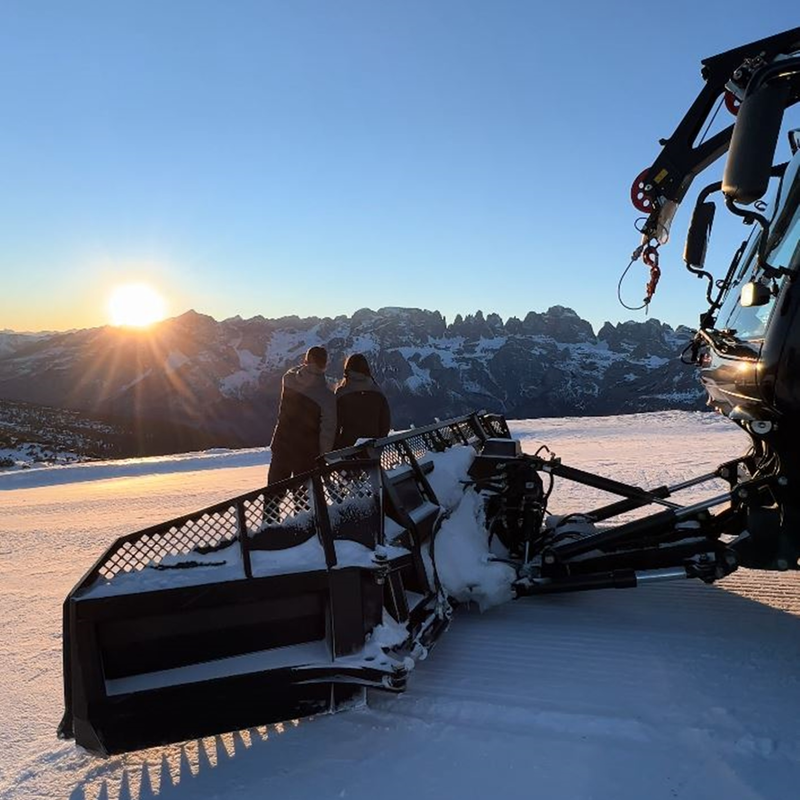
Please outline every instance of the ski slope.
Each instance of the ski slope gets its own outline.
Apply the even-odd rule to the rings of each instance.
[[[117,464],[58,467],[0,477],[0,800],[39,798],[81,800],[308,798],[487,798],[508,796],[624,800],[647,798],[792,798],[800,792],[800,581],[796,576],[740,572],[715,587],[685,581],[623,590],[538,597],[499,606],[484,613],[462,610],[429,658],[418,665],[403,696],[372,695],[369,707],[334,716],[270,726],[99,760],[54,737],[61,714],[61,602],[74,584],[115,537],[263,485],[268,452],[202,454],[137,462],[136,469]],[[746,437],[731,424],[713,415],[671,412],[602,418],[528,420],[511,424],[529,453],[545,443],[567,463],[641,485],[672,483],[712,468],[746,449]],[[608,499],[594,490],[557,483],[550,507],[556,513],[585,510]],[[686,502],[706,495],[695,489],[680,496]]]

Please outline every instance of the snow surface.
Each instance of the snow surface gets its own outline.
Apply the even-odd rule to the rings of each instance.
[[[242,389],[248,386],[258,384],[263,367],[261,358],[247,349],[236,350],[239,359],[240,369],[221,379],[219,384],[220,390],[225,396],[239,397]]]
[[[38,484],[12,483],[31,474],[5,476],[0,496],[0,658],[0,800],[44,798],[63,800],[251,800],[256,797],[473,799],[523,797],[625,800],[722,797],[726,800],[797,797],[800,780],[800,673],[800,576],[741,572],[713,587],[689,581],[625,590],[538,597],[497,606],[484,613],[461,610],[435,650],[415,668],[404,696],[374,694],[369,707],[333,716],[269,726],[100,760],[54,737],[62,711],[61,660],[61,603],[71,588],[115,537],[264,485],[264,451],[252,462],[240,464],[233,455],[193,455],[178,461],[146,460],[132,473],[112,473],[109,465],[85,465],[97,476],[64,483],[58,476],[75,468],[37,470]],[[546,443],[567,463],[645,486],[678,482],[744,451],[747,439],[732,424],[707,414],[672,412],[603,418],[528,420],[511,424],[528,453]],[[605,501],[603,494],[558,482],[550,506],[558,513],[585,510]],[[680,495],[687,502],[706,494],[695,488]],[[381,641],[392,638],[391,625],[375,634]]]
[[[433,384],[430,374],[430,370],[419,366],[414,361],[409,361],[408,364],[412,371],[412,375],[405,380],[405,383],[410,390],[414,392],[418,392],[422,388]]]
[[[0,476],[6,470],[13,470],[37,468],[68,464],[88,460],[78,454],[71,451],[59,449],[40,442],[22,441],[14,447],[0,447]]]
[[[263,448],[247,448],[234,450],[221,448],[200,452],[193,452],[156,457],[84,462],[66,465],[34,464],[25,471],[0,472],[0,492],[13,489],[32,488],[127,477],[146,476],[252,466],[260,466],[264,477],[271,457],[270,450]],[[226,494],[219,499],[225,499],[230,495]],[[263,483],[250,488],[260,488]]]

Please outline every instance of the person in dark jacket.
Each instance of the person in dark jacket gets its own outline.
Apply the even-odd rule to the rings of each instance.
[[[271,461],[268,476],[268,485],[312,469],[318,456],[333,449],[336,432],[336,400],[325,378],[328,356],[324,347],[312,347],[307,352],[302,365],[290,369],[283,375],[281,398],[278,419],[271,442]]]
[[[337,422],[336,449],[351,446],[359,439],[384,437],[389,433],[391,423],[389,406],[385,396],[372,377],[369,365],[363,354],[353,354],[347,358],[344,368],[344,378],[336,390]]]

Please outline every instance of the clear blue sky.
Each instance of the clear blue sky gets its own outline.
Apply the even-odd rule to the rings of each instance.
[[[699,59],[799,24],[797,1],[775,0],[759,7],[743,2],[519,2],[508,0],[285,0],[156,0],[118,1],[5,0],[0,6],[0,242],[0,330],[85,327],[106,323],[105,298],[117,282],[147,279],[165,294],[172,315],[193,308],[216,317],[349,314],[361,307],[414,306],[441,310],[448,318],[479,309],[508,317],[558,304],[570,306],[595,325],[635,317],[616,301],[616,282],[638,240],[629,195],[630,182],[657,155],[657,139],[670,133],[700,88]],[[683,209],[662,260],[664,275],[650,314],[671,323],[695,323],[703,301],[701,284],[684,273],[680,257],[689,207]],[[640,267],[625,287],[628,300],[640,299],[646,275]]]

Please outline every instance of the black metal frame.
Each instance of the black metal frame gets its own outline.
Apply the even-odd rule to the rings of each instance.
[[[751,504],[760,514],[776,486],[776,475],[761,473],[758,452],[722,464],[717,470],[674,485],[644,489],[568,466],[554,456],[523,455],[501,416],[475,413],[325,455],[316,470],[117,540],[72,591],[64,604],[64,680],[66,712],[59,732],[92,752],[106,754],[334,710],[357,701],[366,686],[396,692],[405,689],[410,661],[434,645],[451,620],[452,607],[435,573],[434,545],[443,510],[426,476],[435,465],[426,456],[455,445],[472,445],[478,450],[470,472],[473,484],[499,512],[516,515],[512,527],[525,541],[512,560],[519,574],[513,585],[516,597],[601,588],[630,588],[647,581],[695,577],[710,582],[735,570],[749,549],[728,540],[750,525]],[[539,475],[568,480],[622,497],[579,516],[597,524],[652,504],[662,509],[639,519],[570,538],[541,524],[549,495]],[[163,588],[132,587],[107,595],[121,571],[195,566],[194,558],[225,559],[234,552],[242,574]],[[259,553],[293,549],[317,538],[324,556],[320,564],[265,575]],[[386,614],[407,627],[408,638],[397,647],[367,648],[369,638]],[[675,493],[719,478],[727,482],[729,490],[684,507],[671,499]],[[338,563],[336,548],[339,541],[359,542],[369,555],[368,561]],[[358,497],[359,517],[344,513],[351,497]],[[176,564],[172,558],[178,540],[184,549]],[[432,577],[425,566],[426,549],[434,565]],[[274,663],[274,654],[286,654],[286,662]]]
[[[58,732],[97,754],[108,754],[332,710],[354,701],[366,687],[402,692],[408,674],[408,658],[431,647],[449,624],[450,607],[435,581],[429,581],[421,553],[424,545],[431,542],[442,511],[426,477],[425,455],[462,444],[477,445],[493,437],[509,437],[504,418],[478,412],[326,455],[316,470],[117,539],[70,592],[63,609],[63,660],[65,713]],[[258,553],[289,551],[316,538],[325,562],[281,574],[261,574]],[[409,638],[397,648],[366,651],[370,636],[385,611],[407,626]],[[165,588],[119,577],[125,573],[171,569],[198,576],[197,582]],[[325,646],[325,658],[302,655],[289,666],[271,664],[272,652],[308,644]],[[361,544],[370,558],[357,564],[339,563],[335,546],[340,540]],[[386,542],[383,517],[394,520],[402,533]]]
[[[760,58],[767,64],[780,54],[800,50],[800,27],[750,43],[702,60],[702,73],[705,83],[699,94],[669,138],[661,141],[662,150],[650,168],[645,172],[643,193],[652,201],[652,210],[642,230],[646,238],[658,238],[663,227],[662,213],[668,200],[679,205],[695,177],[724,153],[729,147],[733,131],[733,124],[728,126],[700,144],[695,145],[699,134],[711,116],[716,103],[727,90],[742,94],[752,73],[747,66],[747,61]]]
[[[499,524],[501,539],[519,573],[514,587],[517,596],[609,587],[633,587],[644,581],[695,577],[711,583],[735,570],[742,563],[759,567],[755,559],[765,560],[765,552],[777,544],[744,536],[745,528],[753,528],[753,519],[769,507],[780,484],[779,476],[759,470],[760,461],[755,452],[724,463],[716,470],[673,485],[647,490],[565,465],[554,457],[493,452],[479,455],[472,468],[475,486],[487,495],[487,524],[492,531]],[[531,520],[542,520],[550,490],[545,494],[541,480],[530,479],[540,474],[561,478],[625,498],[581,514],[570,515],[553,527],[531,530]],[[661,510],[640,518],[587,533],[571,531],[565,523],[577,517],[582,523],[600,523],[649,505],[662,506]],[[668,498],[680,491],[718,479],[726,481],[729,489],[692,505],[681,505]]]

